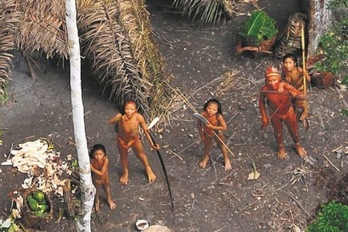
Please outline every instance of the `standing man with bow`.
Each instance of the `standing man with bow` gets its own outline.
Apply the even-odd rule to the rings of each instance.
[[[308,154],[300,144],[300,140],[296,115],[293,104],[292,98],[304,98],[301,92],[291,85],[281,81],[281,76],[277,69],[273,67],[267,67],[265,75],[265,85],[261,88],[259,98],[259,107],[262,119],[262,129],[266,128],[269,124],[269,119],[266,112],[266,102],[269,109],[269,116],[274,130],[274,134],[278,147],[278,159],[286,159],[287,157],[283,141],[283,136],[282,131],[284,122],[287,127],[295,145],[295,150],[301,158],[305,158]]]

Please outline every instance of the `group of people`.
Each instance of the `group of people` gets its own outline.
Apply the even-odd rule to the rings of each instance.
[[[307,72],[298,67],[296,56],[292,54],[284,56],[281,74],[276,67],[267,67],[265,74],[265,85],[260,89],[259,100],[259,107],[262,120],[262,124],[261,128],[265,128],[271,123],[274,129],[274,133],[275,139],[278,145],[278,159],[285,159],[287,157],[283,141],[282,131],[284,122],[288,129],[295,146],[295,150],[300,157],[305,158],[307,153],[300,143],[300,139],[298,131],[298,120],[303,121],[308,117],[309,108],[307,100],[302,92],[304,87],[303,78],[310,82],[310,77]],[[128,160],[128,149],[132,148],[136,156],[144,166],[148,179],[150,183],[155,181],[156,177],[152,170],[146,157],[142,143],[139,137],[139,128],[141,127],[152,149],[160,149],[159,145],[154,144],[151,138],[149,130],[144,118],[137,110],[136,102],[132,100],[125,101],[123,109],[107,122],[110,124],[117,124],[116,142],[120,157],[122,172],[120,179],[121,185],[128,185],[129,181]],[[228,154],[228,148],[224,141],[223,131],[227,130],[227,125],[223,116],[221,104],[217,99],[210,99],[203,105],[203,110],[200,114],[204,120],[197,118],[197,126],[200,137],[204,145],[203,159],[199,163],[200,168],[205,168],[209,160],[211,150],[214,138],[222,152],[224,159],[225,170],[231,170],[231,164]],[[107,203],[111,209],[116,209],[116,203],[111,199],[108,169],[109,160],[106,155],[106,150],[104,146],[100,144],[95,144],[90,153],[92,179],[97,191],[95,198],[95,210],[100,212],[99,193],[100,187],[105,191]],[[268,115],[266,111],[268,105]]]

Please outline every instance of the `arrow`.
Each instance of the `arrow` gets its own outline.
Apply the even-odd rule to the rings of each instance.
[[[267,93],[274,94],[283,95],[291,97],[297,98],[301,100],[307,100],[307,97],[300,95],[291,96],[289,92],[280,92],[269,90],[260,90],[260,93]]]
[[[157,118],[154,118],[152,122],[151,122],[148,127],[149,131],[159,120],[159,117],[155,117]]]

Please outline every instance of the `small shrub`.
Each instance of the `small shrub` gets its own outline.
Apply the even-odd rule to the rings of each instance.
[[[332,27],[329,32],[320,38],[320,42],[319,44],[320,48],[325,55],[325,59],[321,62],[316,63],[316,69],[320,71],[326,71],[330,72],[334,74],[338,74],[346,71],[348,56],[348,37],[347,33],[348,27],[348,18],[345,21],[339,22]]]
[[[333,201],[331,201],[323,206],[321,211],[317,216],[311,225],[307,228],[306,232],[341,232],[348,231],[348,205],[346,205]]]
[[[342,7],[348,7],[348,0],[331,0],[330,2],[329,0],[328,7],[330,9],[334,9]]]

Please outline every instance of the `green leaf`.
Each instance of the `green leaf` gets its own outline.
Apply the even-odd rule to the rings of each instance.
[[[260,10],[257,10],[252,12],[252,13],[248,19],[245,23],[243,28],[242,29],[239,33],[239,35],[251,41],[256,45],[258,45],[263,41],[271,38],[275,36],[278,32],[277,28],[275,26],[275,21],[267,15],[264,11]]]
[[[341,109],[340,111],[342,115],[347,116],[348,116],[348,109]]]
[[[320,212],[312,223],[307,229],[306,232],[315,232],[320,231],[325,232],[323,231],[331,232],[348,231],[344,229],[347,225],[347,220],[345,216],[348,212],[348,206],[343,204],[332,201],[322,206],[322,208],[321,212]]]

